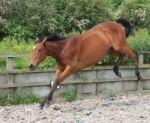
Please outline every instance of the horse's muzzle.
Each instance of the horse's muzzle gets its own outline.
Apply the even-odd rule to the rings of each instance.
[[[35,70],[36,66],[37,65],[31,64],[29,66],[30,71],[31,71]]]

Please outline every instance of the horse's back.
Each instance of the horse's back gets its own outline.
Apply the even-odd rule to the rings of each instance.
[[[121,46],[127,45],[125,33],[124,27],[116,22],[114,21],[109,21],[111,22],[106,22],[98,24],[92,28],[88,31],[83,34],[83,37],[87,37],[89,40],[89,42],[93,42],[93,40],[97,40],[99,43],[99,44],[103,45],[107,45],[108,48],[112,47],[116,47],[117,48]]]

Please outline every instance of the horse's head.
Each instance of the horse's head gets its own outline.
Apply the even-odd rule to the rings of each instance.
[[[36,42],[32,49],[32,53],[29,64],[29,68],[30,70],[34,70],[36,67],[38,65],[48,56],[47,53],[46,49],[44,45],[45,42],[38,38],[37,37]]]

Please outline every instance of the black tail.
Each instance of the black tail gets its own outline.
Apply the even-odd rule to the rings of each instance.
[[[125,19],[119,19],[115,21],[118,23],[119,23],[125,27],[125,32],[127,38],[131,32],[132,28],[132,27],[129,21]]]

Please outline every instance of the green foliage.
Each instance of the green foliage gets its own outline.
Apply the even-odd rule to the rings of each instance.
[[[17,39],[21,37],[22,38],[26,40],[28,40],[28,38],[35,37],[36,32],[37,33],[42,35],[40,36],[44,36],[47,32],[58,32],[63,34],[67,34],[71,32],[81,32],[91,27],[97,23],[100,22],[112,19],[114,18],[114,13],[112,13],[111,8],[104,0],[78,0],[80,1],[74,0],[44,0],[46,1],[40,0],[6,0],[8,1],[3,1],[0,5],[3,9],[3,11],[0,10],[0,15],[6,23],[3,22],[2,29],[5,32],[9,35]]]
[[[135,31],[133,36],[132,36],[128,39],[129,47],[130,47],[135,50],[139,52],[142,51],[150,51],[150,37],[149,30],[145,29],[142,29]],[[149,55],[145,55],[144,58],[144,63],[150,63],[150,55],[148,54]],[[128,63],[131,61],[127,61]]]
[[[22,69],[27,68],[28,64],[28,58],[15,58],[14,61],[13,68],[16,69]]]
[[[96,65],[102,64],[100,65],[112,65],[116,62],[117,58],[114,56],[107,56],[102,60],[103,61]]]
[[[62,95],[65,99],[67,101],[71,101],[75,100],[77,92],[76,91],[76,87],[72,85],[71,85],[69,86],[68,86],[66,90],[64,90],[66,91],[62,93]]]
[[[129,19],[133,24],[136,29],[145,27],[146,28],[150,28],[150,4],[149,0],[43,0],[6,0],[2,0],[0,3],[0,32],[5,32],[6,36],[10,36],[20,41],[26,41],[31,39],[29,38],[34,38],[36,33],[40,34],[44,37],[47,32],[58,32],[66,35],[70,33],[72,34],[75,32],[79,33],[90,28],[94,25],[100,22],[110,20],[121,17]],[[24,40],[20,40],[21,37]]]
[[[51,57],[47,57],[46,61],[45,59],[44,62],[43,61],[40,65],[40,67],[45,68],[54,68],[52,67],[56,66],[56,62],[55,59]]]
[[[122,3],[119,7],[116,13],[117,13],[116,15],[118,18],[123,17],[121,18],[126,18],[130,20],[130,22],[132,22],[134,29],[145,28],[146,28],[150,29],[150,11],[149,13],[150,9],[150,1],[148,0],[124,0],[124,2],[122,2]]]
[[[32,32],[28,30],[27,27],[21,25],[10,23],[8,23],[3,30],[5,32],[9,35],[9,38],[13,40],[17,40],[18,42],[22,41],[26,42],[32,39],[30,38],[33,38],[33,33],[30,33]]]
[[[20,95],[14,92],[15,93],[13,93],[7,97],[1,96],[0,97],[0,106],[13,105],[23,104],[27,104],[36,103],[41,101],[41,98],[38,96],[31,94],[33,93],[28,94],[24,94]]]
[[[7,37],[3,39],[0,43],[0,54],[15,53],[23,53],[30,52],[33,45],[33,42],[31,41],[27,43],[25,42],[19,42],[15,39],[11,39],[10,37]]]
[[[129,37],[128,42],[129,46],[135,50],[140,51],[150,51],[150,40],[149,42],[150,38],[150,35],[148,30],[146,29],[141,29],[136,31],[135,31],[133,36]]]
[[[5,70],[6,68],[6,59],[2,58],[0,60],[0,70]]]
[[[113,18],[113,16],[110,8],[109,10],[108,7],[106,3],[102,0],[82,0],[78,1],[74,0],[66,0],[68,1],[60,0],[56,0],[55,5],[55,7],[57,10],[56,18],[57,22],[57,26],[59,28],[55,30],[59,32],[63,32],[67,33],[71,31],[77,31],[83,32],[81,31],[86,30],[89,28],[90,28],[96,24],[105,20],[108,20]],[[71,15],[70,13],[71,11]]]
[[[119,9],[118,8],[122,3],[124,0],[106,0],[107,3],[111,5],[109,6],[112,6],[112,9],[117,10],[115,9]]]

